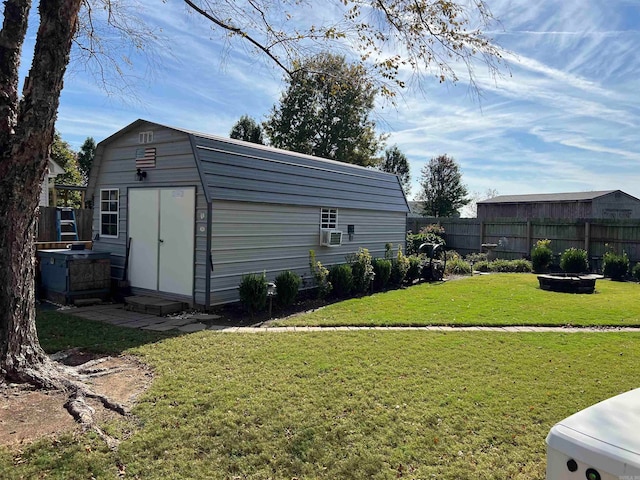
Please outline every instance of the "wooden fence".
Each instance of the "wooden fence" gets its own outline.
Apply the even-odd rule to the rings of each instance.
[[[56,207],[40,207],[40,212],[39,216],[37,242],[52,242],[57,240],[56,219]],[[75,212],[77,229],[79,240],[83,241],[87,241],[91,240],[92,230],[92,219],[93,213],[91,209],[76,209]]]
[[[529,257],[533,245],[540,239],[551,239],[551,248],[558,257],[566,249],[572,247],[586,249],[594,270],[600,270],[601,259],[606,250],[610,248],[619,253],[626,252],[632,264],[640,261],[640,220],[612,221],[600,219],[575,220],[551,220],[543,219],[526,221],[514,219],[486,220],[459,218],[407,218],[407,229],[415,233],[428,224],[439,223],[445,230],[445,238],[448,248],[453,249],[462,255],[482,251],[482,244],[497,244],[495,251],[498,258],[511,259]]]

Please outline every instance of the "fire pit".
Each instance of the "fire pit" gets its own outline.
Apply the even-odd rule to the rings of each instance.
[[[589,294],[594,292],[596,280],[604,278],[602,275],[590,274],[565,274],[550,274],[538,275],[539,284],[541,289],[550,291],[566,293],[585,293]]]

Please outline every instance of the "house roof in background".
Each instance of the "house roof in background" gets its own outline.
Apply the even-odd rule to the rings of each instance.
[[[52,178],[65,173],[65,170],[56,162],[53,159],[49,158],[48,161],[48,176]]]
[[[565,193],[539,194],[511,195],[503,195],[477,202],[479,204],[513,203],[530,202],[555,202],[578,201],[586,201],[590,200],[613,193],[619,192],[630,197],[635,198],[619,190],[606,190],[604,191],[567,192]]]

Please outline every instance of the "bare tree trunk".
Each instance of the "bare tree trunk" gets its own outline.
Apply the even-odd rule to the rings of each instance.
[[[0,136],[0,378],[32,383],[45,388],[60,388],[63,384],[52,374],[53,366],[41,348],[36,334],[34,287],[35,276],[34,239],[39,191],[48,164],[48,151],[53,140],[54,128],[64,74],[69,61],[72,39],[76,31],[78,13],[82,0],[39,0],[40,20],[32,66],[24,87],[22,100],[17,100],[18,67],[31,2],[26,0],[6,0],[5,5],[5,22],[0,33]]]

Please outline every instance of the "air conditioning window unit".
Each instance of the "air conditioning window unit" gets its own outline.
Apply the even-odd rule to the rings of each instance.
[[[329,247],[340,246],[342,243],[342,231],[331,229],[321,229],[320,234],[320,245]]]

